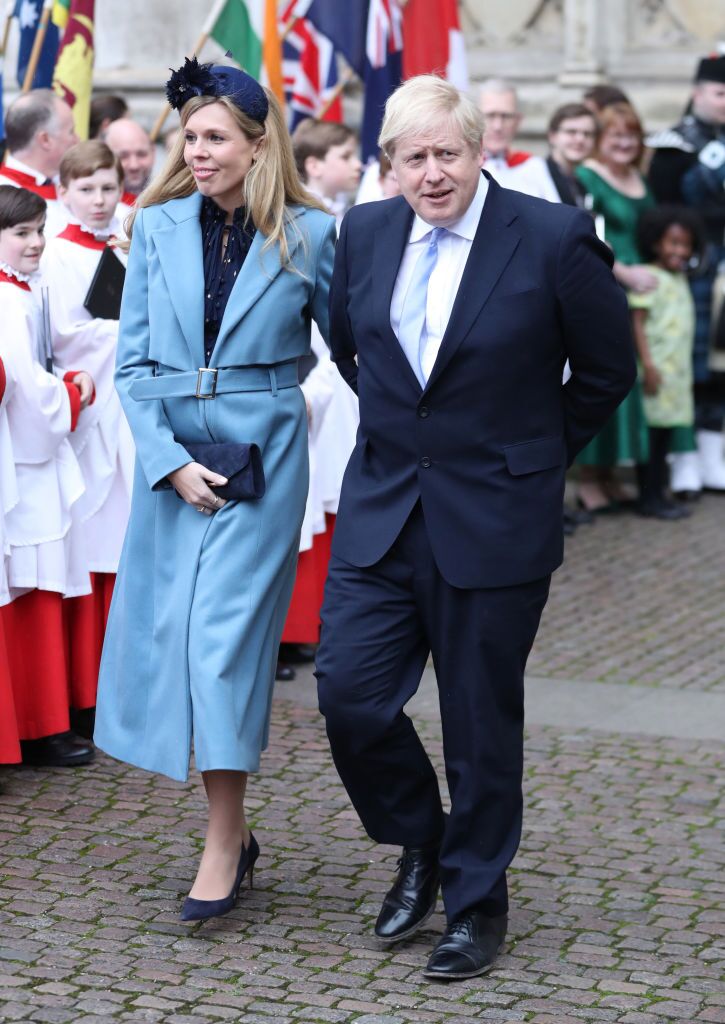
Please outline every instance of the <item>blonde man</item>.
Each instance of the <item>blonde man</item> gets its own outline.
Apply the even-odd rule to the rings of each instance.
[[[635,365],[625,298],[611,275],[612,256],[594,235],[591,218],[582,211],[503,190],[481,169],[483,128],[479,109],[446,81],[422,75],[403,84],[388,101],[380,141],[400,184],[401,196],[350,210],[341,227],[331,289],[331,349],[339,370],[360,399],[360,431],[344,480],[327,583],[317,667],[320,701],[336,766],[369,835],[378,842],[403,846],[398,876],[384,900],[374,931],[382,941],[394,942],[412,935],[433,912],[441,885],[448,925],[426,966],[425,975],[446,980],[475,976],[490,968],[505,939],[508,908],[506,873],[522,833],[523,671],[548,594],[550,576],[562,560],[562,503],[566,466],[613,412],[635,380]],[[403,706],[416,691],[431,651],[439,688],[450,815],[442,810],[436,775]],[[562,389],[562,369],[568,357],[574,374]]]

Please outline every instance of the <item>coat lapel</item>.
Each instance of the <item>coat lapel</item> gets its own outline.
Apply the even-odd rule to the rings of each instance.
[[[264,250],[267,236],[257,231],[231,292],[222,319],[218,336],[210,363],[211,367],[220,365],[220,353],[225,341],[275,279],[282,271],[279,245],[276,243]],[[287,236],[290,250],[290,256],[294,254],[299,244],[299,237],[295,229],[298,225],[287,229]],[[305,211],[301,207],[292,211],[295,217],[300,218]]]
[[[488,174],[489,186],[479,224],[474,237],[446,330],[435,362],[426,386],[426,390],[436,381],[477,320],[493,289],[515,252],[521,237],[513,224],[517,215],[510,207],[500,186]]]
[[[198,366],[203,365],[203,336],[204,306],[203,285],[204,277],[200,218],[201,196],[196,193],[183,199],[173,200],[165,205],[165,211],[170,219],[169,226],[155,230],[152,236],[173,308],[182,330],[194,364]]]
[[[373,296],[376,323],[382,335],[389,344],[402,372],[410,381],[418,392],[422,391],[418,380],[390,324],[390,310],[392,297],[400,266],[408,239],[413,218],[413,211],[403,199],[391,203],[392,208],[387,220],[376,232],[374,242],[373,277]]]

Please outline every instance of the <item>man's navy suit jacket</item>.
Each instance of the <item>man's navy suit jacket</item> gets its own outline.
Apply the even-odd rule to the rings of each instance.
[[[427,384],[422,389],[390,325],[391,298],[414,214],[402,197],[351,208],[342,223],[333,272],[330,331],[332,358],[360,401],[360,425],[356,444],[345,474],[333,542],[333,554],[358,567],[370,566],[387,554],[419,497],[433,553],[444,580],[459,589],[510,586],[546,576],[561,563],[563,552],[562,509],[566,467],[607,421],[633,385],[636,370],[627,301],[611,272],[612,254],[596,237],[589,214],[500,188],[489,175],[488,194],[439,353]],[[562,370],[568,357],[573,375],[562,387]]]

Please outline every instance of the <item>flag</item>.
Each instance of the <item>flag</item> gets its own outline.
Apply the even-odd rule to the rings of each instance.
[[[51,21],[63,32],[67,26],[69,18],[71,0],[54,0],[51,15]]]
[[[403,77],[407,79],[420,74],[435,73],[444,77],[462,91],[468,88],[465,48],[460,25],[457,0],[408,0],[403,12]]]
[[[277,0],[226,0],[211,27],[210,36],[241,65],[244,70],[269,88],[283,104],[284,100],[281,45],[277,25]]]
[[[53,80],[53,88],[73,109],[76,133],[81,140],[88,138],[94,52],[94,0],[70,0],[67,22],[57,60]]]
[[[403,38],[402,27],[402,11],[398,0],[349,0],[344,4],[336,0],[300,0],[294,12],[307,18],[344,56],[363,81],[365,96],[361,141],[362,157],[364,162],[376,156],[378,151],[377,140],[387,98],[401,82]]]
[[[17,0],[13,14],[18,21],[20,33],[18,47],[17,78],[18,86],[22,89],[40,20],[43,7],[43,0]],[[49,88],[52,84],[54,68],[58,51],[59,35],[57,27],[51,23],[48,26],[31,88]]]
[[[318,32],[311,23],[299,17],[284,38],[283,47],[283,67],[285,98],[288,114],[289,130],[293,131],[299,122],[305,118],[322,116],[323,120],[337,122],[342,121],[342,103],[339,95],[335,95],[338,83],[337,62],[333,45],[329,40]],[[281,24],[286,25],[293,16],[297,0],[289,0],[280,17]]]

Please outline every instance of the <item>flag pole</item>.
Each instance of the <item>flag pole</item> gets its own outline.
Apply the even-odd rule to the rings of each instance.
[[[316,119],[322,120],[332,106],[341,95],[345,87],[355,76],[355,72],[348,66],[345,71],[323,105],[320,110],[316,115]]]
[[[14,13],[15,5],[14,0],[7,0],[4,26],[0,52],[0,57],[4,57],[7,51],[7,47]]]
[[[297,23],[300,19],[300,17],[293,14],[285,24],[280,34],[280,43],[284,43],[284,42],[292,31]]]
[[[40,58],[42,49],[47,32],[54,0],[44,0],[42,11],[39,23],[35,36],[21,92],[25,93],[30,92]]]
[[[228,0],[216,0],[215,4],[203,25],[202,30],[192,50],[192,55],[198,55],[206,44],[213,30],[214,26]],[[171,111],[170,105],[165,103],[151,131],[150,136],[152,143],[156,142]]]

